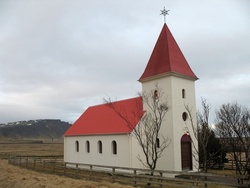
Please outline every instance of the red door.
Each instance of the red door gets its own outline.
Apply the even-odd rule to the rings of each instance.
[[[181,158],[182,166],[182,170],[192,170],[192,157],[191,144],[191,140],[190,136],[185,134],[185,135],[182,136],[181,141]]]

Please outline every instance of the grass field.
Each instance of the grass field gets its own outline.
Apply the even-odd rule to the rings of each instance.
[[[8,187],[10,188],[15,187],[19,188],[20,187],[24,188],[31,187],[46,187],[50,188],[57,187],[87,187],[91,188],[96,187],[100,187],[104,188],[109,187],[113,188],[117,187],[124,188],[129,188],[133,186],[120,185],[116,183],[114,184],[105,181],[101,182],[96,182],[84,180],[78,180],[56,175],[48,174],[37,172],[32,171],[8,164],[7,159],[11,156],[38,156],[63,155],[63,140],[53,140],[53,144],[51,140],[44,140],[40,141],[34,140],[10,141],[8,142],[0,140],[0,167],[1,171],[0,176],[0,187]],[[215,170],[209,172],[224,174],[233,174],[232,171],[213,171]],[[218,188],[223,188],[227,186],[214,185],[211,187]],[[173,186],[164,186],[164,188],[169,188]]]
[[[43,143],[36,141],[32,140],[18,141],[0,141],[0,167],[1,171],[0,176],[0,187],[9,188],[58,188],[56,187],[65,188],[71,187],[80,188],[94,188],[98,187],[103,188],[132,188],[131,186],[127,186],[118,184],[114,184],[107,182],[97,182],[82,180],[78,180],[61,176],[49,174],[42,173],[29,170],[8,164],[8,160],[9,156],[17,155],[20,156],[38,156],[59,155],[63,155],[63,144],[62,140],[56,141],[52,144],[49,140],[43,140]]]
[[[1,142],[0,140],[0,158],[9,158],[9,156],[20,156],[18,155],[25,156],[36,156],[55,155],[63,155],[63,142],[62,140],[58,140],[51,142],[51,140],[43,140],[39,141],[35,140],[23,140],[21,141],[12,141],[6,142],[8,141]]]

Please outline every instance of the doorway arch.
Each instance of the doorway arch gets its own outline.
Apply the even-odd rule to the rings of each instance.
[[[181,156],[182,170],[192,170],[192,155],[191,138],[188,134],[184,134],[181,138]]]

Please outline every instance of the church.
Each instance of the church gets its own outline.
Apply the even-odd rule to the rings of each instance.
[[[139,78],[142,88],[142,92],[155,91],[156,84],[161,89],[167,99],[168,103],[170,107],[162,124],[160,131],[163,136],[169,138],[170,142],[163,152],[156,165],[156,170],[165,170],[178,171],[187,170],[189,171],[196,170],[198,166],[196,149],[198,144],[193,132],[189,116],[185,106],[189,106],[194,116],[192,120],[196,123],[195,81],[198,79],[192,70],[169,29],[165,22],[143,73]],[[138,158],[139,155],[142,160],[145,160],[143,154],[142,149],[138,143],[138,140],[133,136],[133,132],[141,121],[140,116],[134,118],[130,127],[127,126],[126,121],[122,118],[111,108],[106,104],[98,104],[100,105],[91,106],[82,114],[64,134],[64,162],[103,165],[136,168],[146,168]],[[138,112],[138,103],[139,105],[139,110],[143,114],[150,110],[143,104],[143,98],[139,96],[117,101],[114,103],[125,109],[127,113],[133,113]],[[158,141],[161,142],[161,137]]]

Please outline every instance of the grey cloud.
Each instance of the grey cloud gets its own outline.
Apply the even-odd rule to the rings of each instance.
[[[108,95],[113,98],[121,99],[135,96],[137,91],[141,91],[141,85],[137,82],[147,63],[163,24],[163,19],[159,14],[164,5],[152,2],[148,0],[143,2],[127,1],[121,2],[110,0],[104,2],[95,0],[91,1],[82,1],[50,0],[40,1],[2,0],[0,6],[0,122],[38,118],[58,118],[72,122],[90,105],[101,103],[103,98]],[[249,74],[249,55],[250,27],[248,23],[249,17],[249,2],[246,0],[239,2],[228,0],[204,2],[178,0],[165,5],[170,10],[170,14],[167,18],[167,23],[190,65],[199,78],[196,85],[198,108],[201,96],[210,99],[213,106],[219,106],[224,98],[227,103],[235,99],[249,106],[247,93],[249,89],[249,77],[245,76]]]

